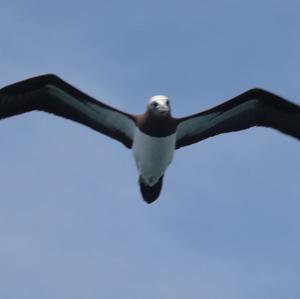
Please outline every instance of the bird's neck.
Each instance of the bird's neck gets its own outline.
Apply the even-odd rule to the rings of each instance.
[[[176,122],[174,118],[172,118],[170,114],[167,115],[163,117],[159,117],[150,113],[146,113],[139,118],[139,120],[138,124],[139,128],[142,132],[151,136],[159,137],[163,137],[168,136],[172,134],[176,131]]]

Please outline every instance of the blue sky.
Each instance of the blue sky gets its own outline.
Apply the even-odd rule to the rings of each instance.
[[[158,201],[149,206],[142,201],[137,184],[137,174],[131,153],[120,144],[78,124],[41,113],[34,112],[2,121],[0,127],[1,144],[0,159],[0,299],[64,298],[149,299],[164,298],[215,299],[300,298],[300,260],[299,178],[300,172],[299,141],[269,129],[255,129],[219,136],[177,151],[173,162],[166,174],[163,191]],[[299,0],[208,1],[100,1],[4,1],[0,5],[0,86],[40,74],[53,72],[96,98],[130,113],[143,113],[149,96],[162,93],[170,96],[174,116],[183,116],[209,108],[253,87],[262,87],[300,104],[300,73]]]

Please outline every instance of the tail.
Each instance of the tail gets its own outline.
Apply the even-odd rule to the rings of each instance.
[[[149,185],[144,184],[142,180],[139,180],[140,190],[142,194],[144,200],[149,204],[153,202],[158,198],[161,191],[163,180],[163,175],[156,184],[152,186],[147,186]]]

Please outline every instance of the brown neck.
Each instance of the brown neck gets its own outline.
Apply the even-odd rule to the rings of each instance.
[[[137,125],[142,132],[148,135],[155,137],[163,137],[168,136],[176,132],[176,121],[169,113],[168,115],[163,117],[159,117],[154,115],[148,111],[146,111],[146,113],[137,117]]]

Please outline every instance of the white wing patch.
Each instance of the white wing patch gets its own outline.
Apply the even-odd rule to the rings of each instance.
[[[196,117],[188,119],[182,122],[178,125],[177,132],[177,140],[184,138],[184,137],[196,135],[206,130],[210,127],[215,116],[219,114],[220,113],[212,113],[210,114]]]
[[[194,136],[203,132],[213,127],[218,124],[238,115],[243,118],[243,113],[248,112],[252,109],[256,108],[259,101],[258,99],[254,99],[241,104],[236,107],[226,111],[213,112],[209,114],[196,116],[185,120],[178,125],[177,134],[177,140],[181,139],[185,137],[189,137]]]
[[[88,104],[88,105],[94,109],[95,115],[97,115],[96,120],[100,123],[109,128],[113,128],[118,131],[129,137],[132,141],[134,137],[135,124],[133,120],[128,117],[127,117],[121,113],[116,112],[116,111],[100,107],[92,103]],[[92,115],[92,113],[89,114]]]
[[[116,111],[90,103],[84,103],[72,96],[58,88],[52,85],[47,85],[48,92],[53,94],[69,105],[73,107],[87,115],[87,116],[105,127],[121,132],[125,135],[133,140],[134,134],[135,125],[134,121],[125,115]]]

